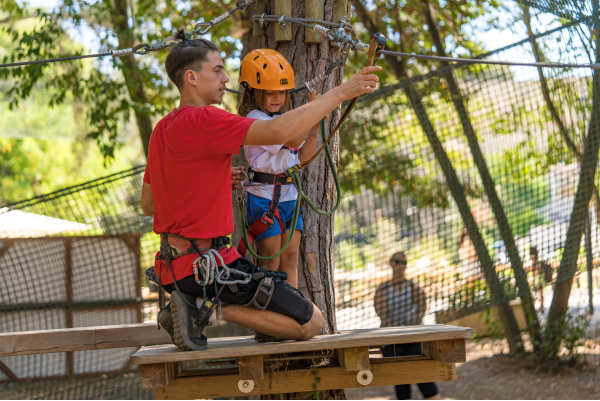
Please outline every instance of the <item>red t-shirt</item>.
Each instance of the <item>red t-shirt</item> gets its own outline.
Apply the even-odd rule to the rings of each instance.
[[[200,107],[185,106],[174,110],[157,123],[150,140],[147,164],[143,180],[151,185],[155,209],[153,228],[156,233],[169,233],[191,238],[208,239],[231,234],[234,228],[232,207],[231,156],[238,153],[250,125],[256,120],[237,116],[212,106]],[[197,255],[192,254],[183,256],[173,261],[170,266],[177,281],[192,274],[191,264]],[[236,249],[232,247],[220,251],[226,264],[240,257]],[[157,275],[161,274],[163,284],[174,282],[164,265],[160,274],[157,265]]]

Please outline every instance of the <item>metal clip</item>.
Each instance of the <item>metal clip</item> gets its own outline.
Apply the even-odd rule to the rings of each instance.
[[[261,16],[260,20],[259,21],[259,25],[260,23],[261,27],[264,27],[265,23],[266,23],[264,19],[265,14],[264,12]]]
[[[131,48],[126,48],[128,49],[112,50],[111,53],[112,57],[115,58],[133,54],[133,49]]]
[[[279,18],[278,22],[283,28],[286,24],[285,22],[284,18],[285,20],[285,15],[282,15],[280,19]]]

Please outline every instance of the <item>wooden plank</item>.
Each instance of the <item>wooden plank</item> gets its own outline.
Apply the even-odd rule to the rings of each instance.
[[[291,41],[292,37],[292,23],[286,22],[284,27],[283,24],[275,23],[275,41],[278,42],[287,41]],[[274,8],[275,14],[280,16],[284,15],[288,17],[292,17],[292,4],[291,0],[274,0]]]
[[[147,345],[171,343],[170,337],[165,330],[157,330],[156,323],[144,323],[139,324],[108,326],[86,327],[80,328],[36,331],[5,333],[0,334],[0,356],[10,356],[75,351],[129,347],[137,347]]]
[[[141,365],[142,383],[142,388],[151,388],[166,387],[183,369],[183,362],[176,362],[172,363],[156,364]]]
[[[262,380],[264,377],[263,358],[262,354],[258,356],[251,356],[241,357],[238,359],[239,369],[239,380]]]
[[[427,342],[422,342],[422,353],[427,356],[442,363],[462,363],[466,362],[466,346],[465,339],[453,339],[451,340],[446,340]]]
[[[347,371],[352,371],[357,372],[361,370],[370,370],[369,351],[369,347],[354,347],[352,348],[347,348],[338,350],[338,357],[339,363],[342,368]]]
[[[324,20],[324,0],[305,0],[305,18],[310,19],[315,19]],[[319,33],[311,29],[305,28],[305,43],[321,43],[324,37]]]
[[[256,2],[255,11],[254,15],[262,15],[265,11],[265,0],[257,0]],[[257,20],[253,24],[253,36],[262,36],[263,34],[263,28]]]
[[[400,362],[372,365],[373,381],[367,386],[360,385],[357,380],[356,372],[349,372],[339,367],[320,368],[316,376],[312,374],[312,369],[270,372],[266,371],[264,380],[254,381],[255,386],[252,392],[245,394],[241,393],[238,388],[238,376],[234,374],[230,375],[175,378],[168,387],[154,389],[155,399],[201,399],[227,397],[311,391],[316,377],[320,378],[317,390],[327,390],[345,388],[370,387],[412,383],[433,382],[456,380],[456,373],[454,364],[445,364],[432,360]]]
[[[395,344],[453,339],[461,339],[473,337],[471,328],[442,325],[420,325],[417,326],[392,327],[346,331],[342,331],[337,334],[317,336],[307,341],[286,341],[274,343],[258,343],[251,337],[234,337],[209,339],[207,349],[199,351],[182,351],[173,345],[165,345],[142,348],[131,357],[131,362],[135,365],[151,363],[160,363],[191,360],[199,360],[228,358],[244,356],[277,354],[357,347],[380,346],[388,344]]]

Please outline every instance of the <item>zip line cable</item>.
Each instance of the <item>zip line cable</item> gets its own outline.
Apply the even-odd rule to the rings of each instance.
[[[346,31],[352,29],[348,21],[343,18],[341,23],[335,23],[321,20],[261,14],[252,16],[252,21],[259,22],[262,26],[272,21],[284,26],[287,22],[299,24],[316,31],[327,37],[331,41],[341,43],[341,49],[351,49],[355,51],[366,51],[368,46],[351,37]],[[411,53],[395,52],[387,50],[378,50],[379,54],[398,57],[450,62],[459,64],[483,64],[550,68],[588,68],[594,70],[600,70],[600,64],[596,63],[585,64],[569,63],[557,63],[539,62],[527,63],[499,60],[481,60],[486,55],[481,55],[474,58],[466,58],[444,57]],[[73,60],[111,56],[115,58],[133,54],[145,55],[153,51],[157,51],[169,48],[177,42],[167,37],[167,42],[162,42],[152,45],[144,43],[131,48],[96,54],[72,56],[68,57],[33,61],[0,64],[0,68],[14,67]],[[197,23],[194,27],[194,31],[190,32],[190,36],[206,34],[209,30],[227,19],[236,11],[245,11],[249,5],[254,4],[257,0],[239,0],[235,8],[208,22]],[[544,34],[580,23],[575,21],[544,33]],[[241,95],[241,92],[231,89],[225,89],[229,92]],[[294,89],[292,93],[303,91],[305,87]],[[324,24],[335,28],[325,28]],[[532,39],[528,37],[525,41]],[[207,28],[202,30],[202,26]]]
[[[398,57],[450,62],[461,64],[488,64],[495,65],[518,66],[531,67],[554,68],[589,68],[595,70],[600,70],[600,64],[595,63],[587,64],[565,63],[554,63],[538,62],[528,63],[494,60],[484,60],[476,58],[463,58],[447,57],[427,55],[389,51],[381,49],[380,54]]]

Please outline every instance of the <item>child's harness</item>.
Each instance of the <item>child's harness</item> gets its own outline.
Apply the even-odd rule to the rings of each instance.
[[[258,184],[262,184],[273,185],[273,195],[269,209],[265,212],[261,218],[256,220],[247,230],[249,243],[253,242],[255,238],[274,225],[276,218],[280,226],[282,234],[285,232],[285,223],[281,218],[278,207],[281,196],[281,187],[285,185],[293,185],[292,177],[286,176],[286,173],[277,174],[273,174],[255,171],[249,168],[248,176],[249,182],[245,185]],[[241,255],[246,255],[247,247],[243,237],[239,243],[237,248]]]

